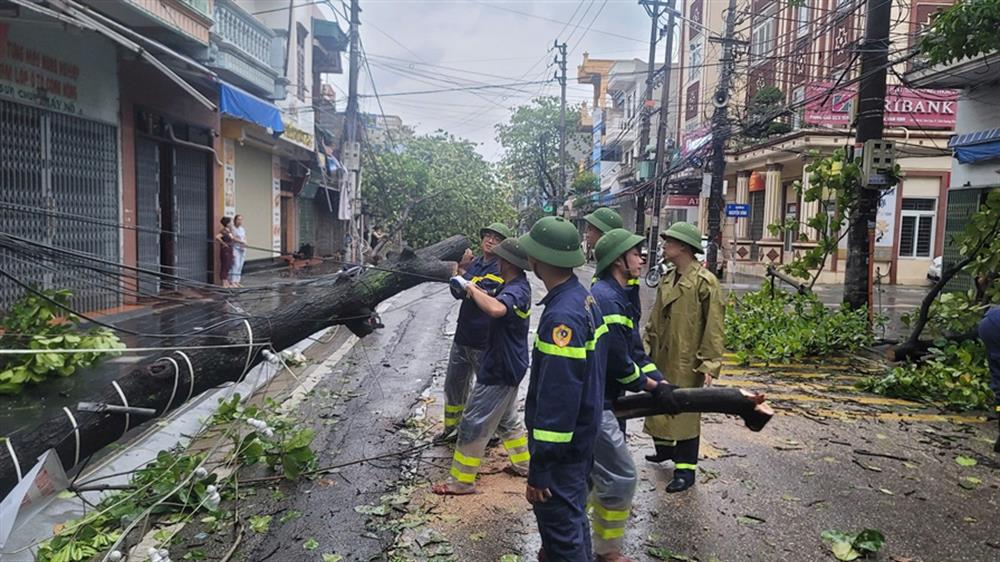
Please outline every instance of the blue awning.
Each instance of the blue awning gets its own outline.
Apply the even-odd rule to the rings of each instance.
[[[220,113],[227,115],[252,123],[256,124],[277,134],[284,132],[284,126],[282,122],[279,108],[271,103],[230,84],[220,81]]]
[[[949,139],[948,146],[954,149],[955,157],[963,164],[969,164],[989,160],[1000,159],[1000,128],[955,135]]]

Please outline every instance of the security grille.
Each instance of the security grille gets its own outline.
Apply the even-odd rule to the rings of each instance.
[[[176,275],[188,279],[204,282],[210,282],[212,237],[209,230],[209,214],[211,207],[209,188],[209,167],[207,154],[198,150],[174,146],[173,180],[175,252]]]
[[[976,213],[988,190],[989,189],[956,189],[948,191],[948,199],[946,211],[945,236],[943,247],[942,271],[946,270],[962,259],[958,245],[954,243],[954,236],[963,232],[969,221],[970,217]],[[950,292],[967,291],[973,288],[973,281],[971,276],[963,272],[953,277],[946,286],[946,290]]]
[[[137,200],[136,204],[137,244],[137,259],[139,268],[152,272],[159,272],[161,268],[161,252],[159,231],[162,227],[160,216],[160,163],[158,142],[141,137],[136,140],[136,178]],[[159,277],[152,273],[139,273],[139,292],[146,297],[158,294],[160,288]]]
[[[754,242],[751,248],[751,261],[759,261],[759,247],[756,242],[760,240],[763,236],[764,226],[764,215],[765,195],[765,191],[757,191],[749,193],[749,201],[751,206],[750,219],[750,230],[749,228],[750,239]]]
[[[57,262],[29,257],[0,249],[0,268],[24,282],[43,288],[64,288],[73,291],[72,305],[79,310],[94,310],[117,306],[120,302],[116,269],[111,265],[119,261],[117,131],[113,126],[6,101],[0,101],[0,201],[11,206],[0,208],[0,232],[82,255],[88,266],[108,266],[110,274],[102,274],[67,265],[63,257]],[[15,283],[4,280],[0,285],[0,308],[5,309],[23,294],[23,289]]]

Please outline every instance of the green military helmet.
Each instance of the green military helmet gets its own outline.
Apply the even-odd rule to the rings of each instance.
[[[611,230],[623,228],[624,224],[623,220],[617,212],[607,207],[600,207],[584,217],[587,222],[605,234]]]
[[[583,252],[580,246],[581,242],[577,228],[563,217],[546,216],[540,219],[534,224],[529,232],[519,238],[519,243],[528,256],[540,262],[553,266],[563,268],[574,268],[583,265],[586,260]]]
[[[702,250],[702,235],[699,229],[695,226],[686,222],[675,222],[664,232],[660,234],[660,238],[671,238],[682,242],[690,246],[699,254]]]
[[[513,231],[505,224],[498,222],[494,222],[485,227],[482,228],[479,233],[481,238],[484,237],[486,232],[491,232],[500,236],[502,240],[513,237]]]
[[[530,269],[526,253],[520,244],[517,238],[507,238],[494,248],[493,253],[498,257],[506,261],[522,270],[526,270]]]
[[[594,248],[596,262],[595,274],[599,275],[618,258],[633,248],[645,242],[643,238],[622,228],[618,228],[609,231],[599,239]]]

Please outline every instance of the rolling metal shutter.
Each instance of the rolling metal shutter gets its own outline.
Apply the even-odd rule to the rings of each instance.
[[[119,227],[117,130],[114,126],[11,102],[0,100],[0,201],[25,208],[0,208],[0,232],[103,260],[111,264],[101,264],[86,257],[82,260],[105,266],[112,272],[117,271],[112,264],[119,263]],[[81,311],[109,308],[121,304],[115,274],[104,275],[53,261],[27,257],[0,250],[0,267],[20,280],[44,288],[70,289],[73,293],[72,306]],[[0,283],[0,308],[5,308],[21,296],[23,290],[13,282]]]
[[[174,146],[173,179],[175,254],[176,275],[188,279],[204,282],[211,282],[213,240],[210,228],[210,211],[211,207],[209,183],[209,162],[207,153],[184,147]]]

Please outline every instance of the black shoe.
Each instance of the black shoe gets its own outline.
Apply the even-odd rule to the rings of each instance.
[[[695,473],[691,470],[675,470],[673,480],[666,486],[666,492],[671,493],[675,493],[684,491],[691,487],[695,484]]]
[[[456,428],[451,428],[449,429],[445,429],[434,438],[434,443],[453,443],[457,442],[457,433],[458,433]]]
[[[674,447],[656,444],[655,447],[655,454],[651,455],[646,455],[645,459],[650,462],[659,463],[672,459],[674,450]]]

